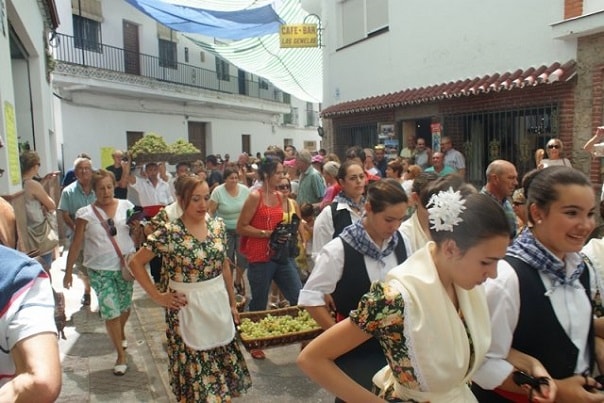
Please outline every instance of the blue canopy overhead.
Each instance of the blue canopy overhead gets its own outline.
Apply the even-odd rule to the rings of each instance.
[[[158,0],[125,0],[130,4],[159,22],[175,31],[200,34],[207,36],[233,40],[237,40],[279,33],[279,26],[284,23],[270,4],[265,6],[234,11],[222,11],[198,8],[182,4],[174,4],[174,2]]]

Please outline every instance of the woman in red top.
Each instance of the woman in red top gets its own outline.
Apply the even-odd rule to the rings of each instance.
[[[250,311],[266,310],[271,281],[275,281],[284,296],[292,306],[296,305],[301,287],[300,278],[291,258],[282,263],[271,260],[270,238],[273,231],[279,223],[283,221],[283,214],[282,201],[285,196],[277,190],[284,174],[284,168],[280,160],[274,157],[268,157],[260,162],[257,173],[263,182],[259,188],[251,192],[244,204],[238,221],[236,230],[242,237],[242,244],[241,251],[249,260],[248,277],[252,296],[249,306]]]

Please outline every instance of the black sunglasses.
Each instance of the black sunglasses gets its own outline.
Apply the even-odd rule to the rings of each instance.
[[[548,147],[546,148],[551,149],[559,149],[560,147],[560,145],[556,144],[551,144],[546,146]]]
[[[107,223],[109,230],[110,235],[112,236],[116,236],[117,234],[117,230],[114,223],[113,219],[109,218],[108,220],[107,218]]]

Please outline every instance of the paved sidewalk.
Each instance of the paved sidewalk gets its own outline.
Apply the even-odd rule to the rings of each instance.
[[[126,328],[128,342],[129,370],[123,377],[114,376],[112,370],[116,357],[102,321],[99,316],[97,302],[93,295],[91,307],[82,307],[79,302],[83,292],[83,283],[74,277],[74,286],[69,290],[64,290],[66,301],[66,313],[69,321],[65,330],[67,340],[59,340],[63,370],[63,386],[58,402],[106,402],[110,401],[133,402],[171,402],[176,401],[169,387],[167,356],[165,349],[165,333],[164,310],[147,297],[144,291],[135,283],[132,312]],[[299,351],[299,344],[288,346],[266,349],[266,360],[255,360],[246,352],[245,357],[252,376],[253,386],[245,396],[234,400],[238,402],[261,403],[272,401],[283,403],[314,402],[318,403],[333,402],[334,398],[304,376],[294,363]],[[67,253],[53,263],[52,276],[55,289],[62,290],[63,271]]]

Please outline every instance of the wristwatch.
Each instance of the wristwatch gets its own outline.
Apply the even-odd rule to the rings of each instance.
[[[261,237],[264,238],[266,237],[266,232],[265,230],[261,230]]]

